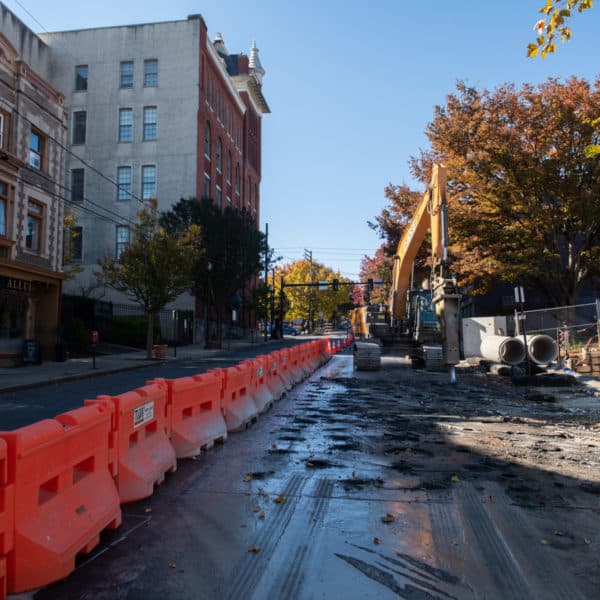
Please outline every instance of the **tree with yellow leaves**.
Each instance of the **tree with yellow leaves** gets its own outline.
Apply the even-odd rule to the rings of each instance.
[[[100,261],[103,280],[110,286],[117,290],[128,294],[143,307],[148,320],[146,344],[147,359],[152,357],[154,317],[167,305],[192,286],[192,271],[201,250],[200,245],[200,228],[193,224],[178,236],[170,235],[159,225],[155,199],[148,204],[138,214],[138,222],[135,227],[130,244],[117,259],[106,257]]]
[[[572,33],[569,22],[575,9],[579,14],[593,7],[593,0],[546,0],[545,5],[540,8],[539,12],[546,16],[537,21],[534,26],[537,36],[535,42],[528,44],[527,51],[529,57],[534,57],[538,56],[545,58],[548,54],[556,52],[556,41],[558,38],[562,42],[568,41],[572,37]]]

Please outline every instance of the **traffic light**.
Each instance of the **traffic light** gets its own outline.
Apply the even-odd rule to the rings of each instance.
[[[373,291],[374,287],[374,280],[371,278],[370,277],[367,281],[367,287],[368,291]]]
[[[332,283],[332,287],[333,291],[338,291],[339,287],[339,280],[337,279],[333,279]]]

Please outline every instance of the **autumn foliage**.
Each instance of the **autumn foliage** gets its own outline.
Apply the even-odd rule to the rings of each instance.
[[[538,86],[526,85],[519,88],[509,83],[493,90],[478,90],[459,81],[456,91],[448,96],[445,105],[436,107],[433,120],[425,130],[432,147],[411,161],[413,174],[425,185],[429,180],[432,162],[440,162],[448,168],[451,253],[455,259],[454,268],[461,284],[482,293],[501,281],[529,285],[542,290],[557,304],[572,304],[584,284],[593,282],[600,272],[600,160],[586,154],[586,148],[600,142],[600,79],[590,83],[584,79],[573,78],[565,82],[551,79]],[[378,224],[392,246],[406,224],[412,195],[402,187],[390,195],[391,204],[379,217]],[[390,222],[395,222],[400,230],[394,231]]]

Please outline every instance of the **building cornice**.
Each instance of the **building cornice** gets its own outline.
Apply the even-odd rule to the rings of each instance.
[[[240,75],[232,78],[238,92],[246,92],[256,113],[260,115],[271,112],[269,107],[266,102],[258,84],[253,79],[251,75]]]
[[[228,73],[224,62],[217,52],[212,43],[207,36],[206,43],[208,54],[216,68],[220,70],[222,76],[225,83],[238,107],[242,114],[246,112],[246,107],[238,92],[238,91],[232,82],[232,79]]]

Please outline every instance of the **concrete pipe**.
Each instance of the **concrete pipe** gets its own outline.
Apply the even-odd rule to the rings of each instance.
[[[558,346],[555,340],[550,336],[542,334],[536,334],[538,335],[527,336],[527,351],[530,358],[536,365],[546,365],[556,360],[558,356]],[[523,340],[522,335],[519,339]]]
[[[522,339],[503,336],[484,336],[481,340],[481,356],[485,359],[506,364],[511,366],[520,364],[526,359],[526,351]]]

